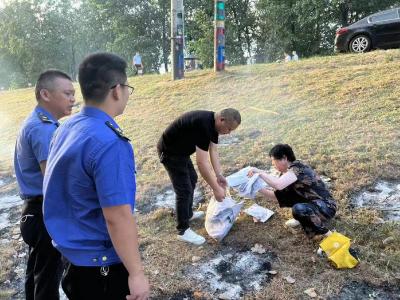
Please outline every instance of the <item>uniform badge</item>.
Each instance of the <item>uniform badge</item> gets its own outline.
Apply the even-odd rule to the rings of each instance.
[[[38,115],[39,119],[44,123],[50,123],[52,124],[55,123],[44,114],[41,112],[39,112]]]
[[[111,122],[107,121],[104,123],[110,128],[121,138],[127,141],[130,141],[130,139],[124,135],[122,130],[120,128],[116,128]]]

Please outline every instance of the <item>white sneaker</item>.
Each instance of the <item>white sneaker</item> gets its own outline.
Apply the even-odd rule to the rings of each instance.
[[[193,211],[193,216],[188,220],[190,221],[195,220],[203,217],[206,214],[202,211],[195,211],[194,213]]]
[[[181,235],[177,235],[177,238],[182,241],[189,243],[195,244],[196,245],[200,245],[204,243],[205,242],[205,238],[200,235],[199,235],[189,228],[183,233],[185,234]]]
[[[294,228],[299,226],[300,224],[300,222],[298,220],[294,219],[289,219],[289,220],[285,222],[285,226],[290,228]]]

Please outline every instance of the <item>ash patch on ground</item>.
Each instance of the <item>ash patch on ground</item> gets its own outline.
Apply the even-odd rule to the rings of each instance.
[[[0,178],[0,247],[4,249],[12,248],[13,252],[12,259],[12,265],[8,273],[8,277],[4,281],[0,282],[0,290],[4,291],[8,291],[9,299],[25,299],[24,287],[26,263],[27,263],[28,246],[24,243],[20,233],[19,223],[21,216],[21,210],[23,202],[18,195],[17,186],[15,176],[7,175]],[[63,300],[67,299],[60,286],[60,299]]]
[[[201,261],[190,266],[185,273],[191,278],[196,281],[201,288],[201,290],[213,295],[213,298],[230,299],[239,299],[246,294],[259,291],[270,279],[271,262],[273,258],[273,254],[267,252],[263,254],[259,254],[249,251],[240,251],[230,248],[218,254],[213,258],[207,261]]]
[[[255,140],[262,135],[262,131],[258,130],[253,130],[245,134],[235,134],[221,135],[219,138],[219,142],[217,143],[221,146],[224,146],[235,145],[245,141],[249,139],[250,140]]]
[[[178,291],[172,294],[163,294],[163,293],[157,296],[151,298],[151,299],[160,300],[190,300],[199,299],[194,297],[193,292],[189,291]]]
[[[16,180],[13,176],[9,175],[4,175],[0,177],[0,234],[2,238],[8,234],[6,228],[15,226],[19,222],[20,214],[20,209],[23,202],[18,195],[18,192],[16,186]]]
[[[387,300],[400,300],[400,287],[392,285],[386,284],[379,286],[373,285],[367,282],[362,282],[352,281],[344,286],[337,296],[327,298],[330,300],[362,300],[366,299]]]
[[[0,181],[0,248],[8,253],[11,247],[12,250],[12,262],[11,267],[4,281],[0,282],[0,290],[7,291],[10,299],[24,299],[24,285],[26,257],[28,248],[23,241],[20,234],[19,223],[21,213],[21,209],[23,202],[18,195],[15,177],[9,174],[2,174]]]
[[[358,194],[352,199],[351,204],[354,208],[368,208],[377,210],[381,212],[382,216],[385,221],[400,221],[400,183],[398,182],[378,181],[374,186]]]
[[[263,133],[259,130],[254,130],[250,131],[247,135],[248,138],[252,139],[256,139]]]
[[[150,197],[146,197],[146,201],[137,202],[136,205],[137,210],[141,213],[149,213],[158,209],[163,208],[169,209],[175,211],[175,202],[176,196],[172,188],[173,187],[169,187],[165,189],[160,193],[154,193],[154,196]],[[202,191],[198,186],[194,192],[193,207],[197,207],[200,203],[204,202],[204,196]]]
[[[5,196],[0,196],[0,233],[4,229],[15,224],[18,220],[19,214],[17,217],[15,213],[17,207],[20,207],[23,203],[23,202],[18,195],[3,195]]]
[[[242,138],[236,135],[222,135],[219,137],[218,144],[218,145],[222,146],[226,146],[238,144],[241,142],[242,142]]]

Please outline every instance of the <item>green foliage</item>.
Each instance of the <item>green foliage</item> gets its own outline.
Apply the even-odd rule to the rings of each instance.
[[[146,73],[157,72],[162,63],[167,70],[170,51],[170,0],[121,0],[117,1],[95,0],[69,1],[53,0],[16,0],[7,2],[0,10],[0,87],[21,87],[35,82],[39,73],[48,68],[57,68],[67,72],[75,79],[79,62],[89,53],[97,51],[111,51],[124,57],[130,65],[135,52],[141,52]],[[282,60],[283,52],[296,50],[302,57],[331,54],[336,29],[349,24],[377,11],[400,5],[400,0],[227,0],[225,7],[225,19],[226,37],[225,49],[226,59],[232,64],[244,64],[249,57],[257,57],[258,62]],[[214,0],[184,0],[185,14],[185,30],[186,52],[200,59],[205,67],[212,67],[214,59]],[[128,73],[132,74],[131,68]]]

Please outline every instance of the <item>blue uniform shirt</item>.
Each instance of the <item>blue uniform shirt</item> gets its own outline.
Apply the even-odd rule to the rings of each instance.
[[[112,244],[107,228],[102,208],[129,204],[133,213],[136,187],[135,182],[135,170],[133,149],[127,138],[123,136],[118,126],[112,118],[104,112],[94,107],[84,107],[81,112],[72,117],[59,127],[53,138],[50,149],[43,186],[44,194],[44,219],[46,227],[55,247],[73,264],[79,266],[105,266],[121,262]]]
[[[58,123],[51,114],[41,107],[37,106],[24,122],[20,130],[16,143],[14,157],[14,166],[17,180],[20,190],[21,198],[27,198],[42,195],[43,177],[40,167],[40,162],[47,160],[50,142],[54,132],[57,128],[59,124]]]

